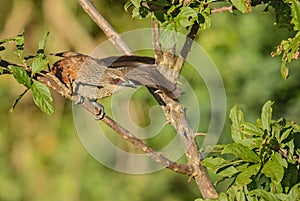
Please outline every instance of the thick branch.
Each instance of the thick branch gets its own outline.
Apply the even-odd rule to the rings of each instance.
[[[190,127],[187,121],[185,114],[185,108],[177,101],[170,98],[163,93],[155,94],[155,96],[159,95],[160,99],[165,103],[162,107],[168,120],[174,127],[176,129],[182,140],[186,150],[186,154],[188,161],[189,165],[191,165],[193,169],[192,177],[194,178],[203,197],[204,198],[214,198],[219,197],[215,190],[208,175],[205,167],[200,164],[200,158],[197,145],[195,141],[195,133]],[[194,24],[191,30],[183,49],[182,49],[180,58],[176,62],[176,71],[180,72],[185,59],[189,51],[196,34],[199,28],[198,24]],[[153,30],[153,38],[157,40],[153,42],[157,51],[159,47],[158,35],[154,35],[159,33],[158,30]],[[94,16],[101,16],[101,17],[93,21],[101,21],[103,20],[102,16],[95,10],[98,14]],[[157,24],[152,24],[154,28],[158,28]],[[164,64],[165,62],[158,61],[157,64]],[[78,0],[81,2],[86,2],[89,0]],[[111,121],[105,117],[103,121]],[[109,33],[112,31],[104,30],[105,33]],[[110,35],[106,34],[108,38],[111,39]],[[166,58],[163,53],[163,60]],[[172,54],[173,58],[176,55]],[[85,8],[86,11],[90,9]],[[110,28],[109,26],[104,28]],[[148,155],[151,157],[151,154]],[[88,6],[92,6],[91,4]],[[158,52],[154,53],[157,54]]]

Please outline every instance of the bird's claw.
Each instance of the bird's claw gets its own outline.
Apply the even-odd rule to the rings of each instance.
[[[103,119],[105,115],[104,108],[101,104],[94,100],[93,101],[89,101],[95,106],[95,110],[96,120],[100,120]]]

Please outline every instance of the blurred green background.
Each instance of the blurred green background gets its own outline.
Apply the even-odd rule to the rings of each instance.
[[[135,201],[160,200],[169,201],[192,200],[200,196],[196,186],[193,182],[188,183],[188,177],[165,170],[150,174],[140,175],[129,175],[116,172],[105,167],[90,156],[81,143],[73,123],[71,103],[54,93],[55,114],[49,116],[42,114],[33,102],[30,93],[25,96],[17,106],[13,113],[8,113],[14,100],[24,89],[9,76],[0,76],[0,201],[32,201],[36,200],[51,201],[79,201],[104,200]],[[247,121],[253,121],[260,116],[260,109],[265,102],[270,99],[275,101],[274,108],[274,118],[282,117],[299,122],[300,102],[300,75],[299,62],[295,62],[289,65],[291,76],[286,80],[282,79],[280,73],[280,58],[271,58],[270,53],[281,40],[287,38],[293,32],[274,26],[275,18],[273,12],[263,13],[264,6],[257,6],[252,13],[245,15],[226,13],[220,13],[213,16],[213,22],[211,30],[200,31],[197,37],[197,41],[211,56],[219,70],[224,82],[227,95],[227,105],[228,111],[237,102],[245,113]],[[99,44],[106,39],[102,32],[83,11],[76,0],[0,0],[0,40],[21,33],[25,28],[25,50],[28,54],[36,52],[38,42],[46,32],[51,31],[46,49],[48,53],[72,50],[83,53],[89,53]],[[97,0],[93,2],[100,11],[120,33],[138,28],[150,27],[150,20],[140,20],[132,19],[130,13],[124,13],[123,6],[126,1]],[[204,132],[209,124],[210,116],[209,110],[210,104],[209,95],[204,87],[193,77],[193,73],[184,72],[185,78],[191,82],[199,98],[199,106],[201,110],[201,119],[199,131]],[[156,102],[145,92],[134,99],[135,110],[133,114],[139,125],[147,125],[149,120],[147,109]],[[231,140],[229,136],[230,126],[228,117],[220,143],[225,143]],[[10,51],[2,51],[1,57],[12,61],[16,59]],[[117,137],[109,137],[122,147],[128,147],[127,143]],[[160,147],[163,142],[153,139],[149,143],[155,147]],[[173,137],[173,129],[168,126],[163,131]],[[103,100],[105,105],[109,105],[110,99]],[[108,128],[107,135],[114,136]],[[222,185],[217,189],[222,192]]]

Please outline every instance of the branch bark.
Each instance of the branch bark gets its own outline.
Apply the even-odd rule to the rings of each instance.
[[[186,154],[188,161],[188,166],[191,166],[193,171],[191,176],[194,178],[201,193],[203,198],[217,198],[218,195],[208,175],[206,168],[201,165],[200,160],[200,155],[198,151],[198,147],[195,140],[195,132],[190,127],[186,117],[184,106],[177,101],[170,98],[163,93],[159,93],[158,95],[165,104],[161,104],[167,119],[174,127],[180,136],[185,148]],[[120,42],[121,37],[114,37],[117,35],[114,30],[109,24],[93,6],[88,0],[79,0],[79,1],[83,8],[92,18],[106,34],[113,44],[117,44],[118,49],[125,54],[129,54],[132,52],[127,49],[128,47],[124,41]],[[199,28],[199,26],[196,22],[192,27],[180,55],[175,64],[169,65],[169,60],[167,66],[174,68],[177,73],[179,73],[183,65],[185,59],[191,47],[192,43]],[[159,28],[158,23],[152,21],[155,55],[158,64],[165,63],[163,60],[170,57],[170,55],[166,55],[171,52],[162,53],[160,49],[159,36]],[[107,123],[111,122],[110,118],[106,117],[102,120]],[[175,81],[178,79],[173,77],[170,81]],[[154,152],[150,152],[149,156],[153,156],[150,154],[158,154]],[[122,136],[123,131],[118,131]],[[175,55],[172,55],[174,62]],[[132,135],[130,139],[134,139]],[[147,153],[147,149],[143,151]],[[127,132],[124,129],[124,134]]]

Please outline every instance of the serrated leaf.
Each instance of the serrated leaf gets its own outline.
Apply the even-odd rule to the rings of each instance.
[[[248,13],[248,8],[247,4],[245,0],[231,0],[231,1],[234,6],[235,7],[240,11],[243,13]]]
[[[27,73],[24,69],[18,66],[10,65],[9,64],[9,69],[11,69],[13,73],[14,78],[21,84],[28,88],[32,87],[31,86],[31,79]]]
[[[269,134],[270,132],[271,126],[272,112],[272,108],[273,102],[269,100],[270,101],[267,101],[264,105],[262,109],[261,117],[262,123],[262,127],[263,129],[268,131]]]
[[[248,166],[248,168],[244,171],[239,174],[238,175],[235,181],[235,183],[237,186],[241,187],[248,184],[252,182],[251,176],[256,175],[258,173],[260,166],[259,164],[253,164],[255,165]]]
[[[241,144],[237,143],[233,143],[233,144],[226,145],[222,152],[222,154],[232,154],[237,157],[243,160],[248,162],[252,162],[256,163],[259,162],[259,157],[251,150],[247,147]]]
[[[235,105],[230,111],[229,117],[230,117],[232,123],[231,126],[231,134],[234,141],[236,142],[242,139],[241,132],[241,125],[244,121],[244,116],[243,112],[240,109],[239,110],[237,105]]]
[[[36,105],[45,113],[49,115],[53,113],[54,109],[52,102],[52,99],[50,91],[45,85],[39,82],[34,80],[31,88],[32,90],[33,99]]]
[[[284,174],[284,168],[277,162],[279,161],[270,160],[265,163],[262,169],[262,173],[263,173],[268,177],[269,177],[277,182],[281,182],[282,179]]]
[[[41,71],[41,70],[45,70],[43,69],[47,68],[47,66],[49,62],[49,60],[41,57],[39,56],[35,58],[32,63],[32,74],[34,74]]]
[[[40,54],[42,54],[44,57],[44,51],[48,37],[50,32],[48,32],[43,36],[42,41],[41,39],[38,45],[38,49],[37,53]]]

